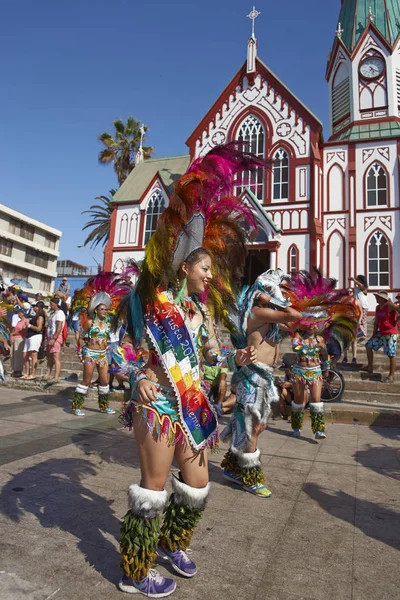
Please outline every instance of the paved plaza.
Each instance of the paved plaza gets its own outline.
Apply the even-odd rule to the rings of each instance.
[[[212,491],[205,515],[193,539],[192,551],[200,573],[191,581],[177,576],[176,600],[225,600],[237,598],[241,600],[397,600],[400,596],[399,552],[400,546],[400,430],[327,423],[327,440],[318,443],[313,439],[309,422],[305,423],[303,440],[291,439],[288,422],[272,421],[270,428],[259,438],[264,467],[273,496],[269,499],[260,499],[224,482],[219,465],[226,448],[211,456],[210,472]],[[121,429],[116,418],[97,413],[95,402],[88,402],[85,419],[78,419],[70,413],[70,403],[66,396],[4,389],[0,390],[0,465],[1,499],[0,600],[110,600],[125,597],[116,587],[119,576],[119,521],[127,509],[126,489],[131,482],[139,482],[138,460],[133,435]]]

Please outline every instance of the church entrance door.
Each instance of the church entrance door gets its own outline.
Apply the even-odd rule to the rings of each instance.
[[[256,278],[264,272],[270,268],[270,254],[269,250],[265,249],[250,249],[246,262],[245,272],[243,281],[244,285],[253,285]]]

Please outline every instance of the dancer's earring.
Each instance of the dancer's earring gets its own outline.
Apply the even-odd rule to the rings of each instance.
[[[187,283],[187,279],[186,276],[182,282],[180,282],[178,278],[178,293],[174,301],[174,304],[178,304],[182,301],[185,296],[186,289]]]

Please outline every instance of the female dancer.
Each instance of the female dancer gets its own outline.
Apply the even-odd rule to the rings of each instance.
[[[316,439],[326,438],[323,409],[321,398],[323,379],[323,372],[329,368],[330,362],[323,337],[317,334],[317,326],[311,327],[294,332],[292,347],[296,354],[296,361],[292,368],[292,374],[291,381],[293,386],[294,398],[292,405],[292,420],[293,437],[300,437],[304,416],[304,408],[307,401],[307,391],[310,395],[310,410],[312,429]]]
[[[122,298],[130,292],[130,287],[122,280],[120,275],[104,272],[88,279],[84,288],[75,292],[71,306],[71,317],[79,316],[81,321],[81,343],[78,347],[78,354],[80,354],[83,365],[83,380],[76,388],[73,394],[72,405],[72,412],[77,416],[84,416],[83,405],[95,369],[96,367],[99,381],[98,394],[98,402],[100,411],[110,415],[116,413],[109,405],[108,346],[111,332],[110,318],[114,313]]]
[[[223,356],[220,352],[209,311],[198,297],[208,292],[208,302],[215,318],[228,324],[228,309],[238,288],[246,254],[246,227],[253,222],[251,213],[235,198],[224,198],[237,172],[263,164],[229,146],[215,147],[207,156],[194,162],[187,173],[177,183],[171,203],[159,220],[157,230],[146,247],[145,260],[128,308],[128,325],[139,359],[133,366],[133,399],[125,413],[126,422],[133,426],[140,457],[141,484],[132,484],[128,492],[130,507],[121,526],[121,564],[124,574],[119,586],[122,591],[160,598],[170,594],[177,588],[173,579],[163,577],[152,568],[158,554],[183,576],[192,578],[198,570],[185,552],[204,509],[209,491],[207,449],[215,447],[218,441],[216,416],[201,386],[202,362],[232,369],[256,361],[254,349],[250,347]],[[172,479],[173,492],[169,500],[165,485],[174,457],[180,470],[179,476]],[[164,510],[164,520],[161,527],[160,514]]]
[[[294,308],[302,312],[302,319],[296,323],[292,346],[296,354],[296,361],[292,369],[292,378],[294,397],[291,420],[294,437],[300,437],[304,416],[304,407],[307,399],[306,395],[308,390],[310,394],[310,410],[312,429],[316,439],[322,439],[326,437],[324,419],[324,407],[321,397],[323,378],[323,372],[329,368],[330,363],[325,341],[331,339],[339,343],[341,347],[347,348],[350,342],[355,338],[360,312],[356,302],[348,295],[347,290],[336,290],[336,280],[323,278],[317,270],[315,277],[304,271],[294,274],[286,282],[286,293]]]

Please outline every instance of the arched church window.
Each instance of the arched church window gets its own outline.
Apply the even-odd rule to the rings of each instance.
[[[289,160],[288,153],[282,149],[278,149],[274,156],[273,171],[273,200],[288,200],[289,196]]]
[[[389,246],[388,240],[382,232],[378,230],[372,236],[368,245],[368,277],[369,285],[379,287],[389,286],[390,282],[390,269]]]
[[[293,245],[293,246],[290,247],[289,252],[289,261],[288,259],[289,266],[289,270],[288,268],[289,273],[296,272],[299,270],[298,251],[297,247]]]
[[[249,115],[242,123],[238,131],[238,140],[248,143],[246,149],[261,158],[265,158],[265,132],[262,123],[253,115]],[[238,178],[236,190],[236,195],[240,195],[246,187],[251,190],[258,200],[262,201],[264,198],[264,176],[263,169],[257,169],[253,172],[246,172],[241,174]]]
[[[146,244],[156,229],[159,216],[161,215],[165,208],[165,201],[163,197],[160,192],[156,191],[152,195],[148,204],[146,212],[145,234],[144,239],[144,244]]]
[[[388,206],[388,194],[387,175],[383,166],[376,162],[372,165],[367,174],[367,207],[382,206]]]

